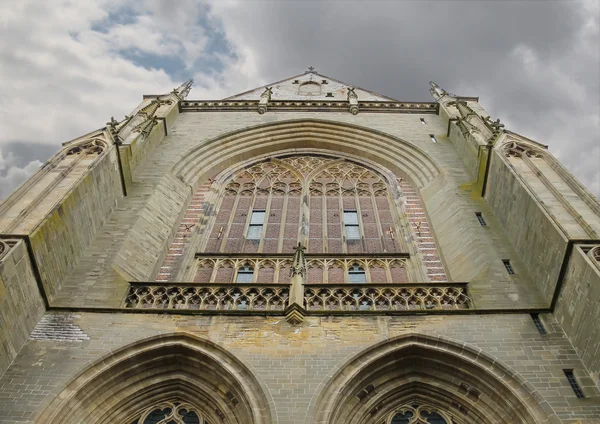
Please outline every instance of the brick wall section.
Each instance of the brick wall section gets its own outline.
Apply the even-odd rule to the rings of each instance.
[[[171,315],[81,313],[80,317],[72,316],[72,323],[80,327],[91,339],[75,343],[70,341],[29,340],[0,381],[0,420],[3,424],[32,423],[53,397],[57,395],[73,377],[103,355],[144,338],[172,332],[186,332],[211,341],[228,350],[250,369],[267,390],[276,419],[273,424],[311,424],[312,420],[307,411],[317,402],[320,391],[345,362],[374,344],[404,334],[417,333],[445,338],[481,350],[507,366],[530,384],[550,404],[563,424],[596,424],[600,415],[599,391],[583,372],[583,364],[556,322],[549,316],[542,316],[550,333],[541,336],[529,315],[505,315],[381,317],[309,317],[301,326],[293,327],[280,317],[175,316]],[[587,399],[577,399],[563,373],[564,368],[573,368],[586,395]]]
[[[436,244],[432,234],[426,214],[420,199],[416,191],[411,184],[403,179],[400,184],[405,200],[405,210],[417,240],[417,249],[422,256],[427,270],[427,275],[430,281],[448,281],[445,269],[438,252]]]
[[[69,341],[80,342],[86,340],[90,340],[90,337],[81,330],[81,328],[72,322],[74,318],[80,317],[67,314],[56,313],[58,314],[49,313],[43,316],[30,334],[29,339],[34,340],[65,341]]]
[[[207,194],[210,190],[210,184],[206,184],[199,187],[195,192],[178,227],[174,237],[169,247],[168,252],[157,276],[156,281],[169,281],[172,277],[177,275],[184,251],[191,235],[192,231],[197,231],[197,227],[204,213],[207,206],[204,201]]]

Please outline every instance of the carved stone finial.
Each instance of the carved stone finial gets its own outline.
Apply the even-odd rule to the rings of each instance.
[[[495,133],[497,133],[501,131],[505,126],[506,125],[502,124],[499,118],[494,121],[492,121],[491,117],[488,116],[484,118],[484,121],[491,130]]]
[[[355,87],[348,87],[347,100],[348,98],[349,105],[349,109],[350,113],[354,115],[358,114],[359,110],[358,100],[358,96],[355,91]]]
[[[193,84],[193,79],[189,79],[178,87],[174,89],[173,90],[170,94],[174,94],[179,100],[182,100],[186,98],[190,91]]]
[[[433,81],[429,81],[430,89],[430,93],[435,100],[438,100],[444,96],[450,94],[445,90],[443,89]]]
[[[307,71],[305,71],[305,74],[312,73],[316,73],[315,68],[313,66],[309,66]]]
[[[116,128],[119,122],[115,120],[114,116],[111,116],[111,118],[109,122],[107,122],[107,125],[111,133],[114,134],[116,133]]]
[[[265,87],[265,91],[261,94],[261,98],[266,98],[269,100],[271,100],[272,92],[273,91],[272,87]]]
[[[272,87],[265,87],[265,91],[261,94],[258,105],[257,106],[257,110],[259,114],[263,114],[267,111],[268,107],[268,104],[271,99],[272,91]]]
[[[291,270],[291,276],[299,275],[305,278],[306,274],[306,260],[304,251],[307,249],[299,242],[295,250]]]

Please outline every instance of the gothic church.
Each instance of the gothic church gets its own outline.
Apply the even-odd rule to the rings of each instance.
[[[546,146],[514,132],[486,113],[476,97],[457,96],[430,82],[431,103],[399,101],[309,70],[302,74],[221,100],[191,100],[192,80],[163,95],[149,95],[124,119],[111,118],[105,126],[69,142],[0,205],[0,423],[87,424],[589,424],[600,423],[600,202],[548,152]]]

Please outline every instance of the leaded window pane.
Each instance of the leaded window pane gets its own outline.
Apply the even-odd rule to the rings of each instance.
[[[343,216],[344,214],[344,224],[347,225],[358,225],[358,215],[356,211],[344,211]]]
[[[352,283],[366,283],[366,274],[363,268],[357,266],[353,266],[353,267],[349,269],[349,282]]]
[[[262,235],[262,233],[263,225],[250,225],[248,228],[247,237],[245,237],[249,240],[260,240]]]
[[[253,225],[262,225],[264,224],[265,216],[265,211],[253,211],[251,217],[250,224]]]
[[[253,282],[254,270],[252,267],[246,266],[244,267],[239,269],[237,275],[236,279],[236,283],[251,283]]]
[[[359,226],[357,225],[345,225],[345,235],[347,240],[360,240],[360,235]]]

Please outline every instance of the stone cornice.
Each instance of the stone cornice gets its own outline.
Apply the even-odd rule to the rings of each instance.
[[[256,112],[259,101],[247,100],[186,100],[179,102],[180,112],[232,111],[243,111]],[[432,114],[438,114],[439,104],[435,102],[376,102],[363,101],[359,102],[361,112],[407,113]],[[269,111],[308,111],[331,112],[342,112],[348,110],[348,102],[342,101],[334,101],[312,100],[300,101],[272,100],[268,104]]]

